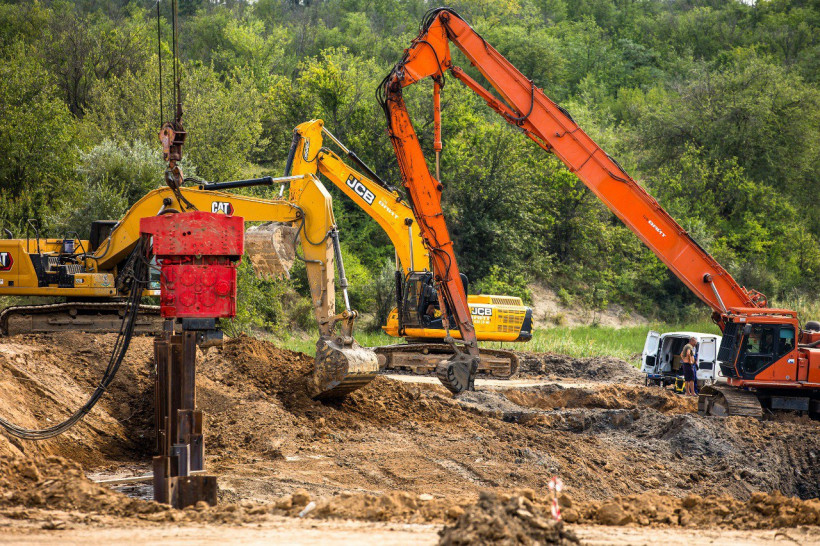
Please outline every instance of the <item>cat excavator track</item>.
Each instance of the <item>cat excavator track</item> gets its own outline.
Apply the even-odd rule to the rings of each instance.
[[[72,302],[8,307],[0,311],[0,335],[10,336],[19,334],[63,332],[68,331],[97,332],[117,332],[127,309],[127,302]],[[162,330],[162,319],[159,313],[159,306],[147,305],[140,305],[134,328],[134,334],[154,334]]]
[[[408,371],[421,375],[435,372],[440,362],[453,356],[454,352],[450,346],[444,343],[419,343],[408,339],[408,343],[397,344],[378,347],[374,347],[382,370]],[[519,369],[519,361],[514,352],[495,349],[480,348],[480,360],[477,372],[499,378],[508,378],[514,375]]]
[[[763,418],[763,409],[759,400],[755,393],[728,386],[708,385],[700,390],[698,398],[698,410],[700,414],[720,417],[737,416],[743,416],[759,418]]]

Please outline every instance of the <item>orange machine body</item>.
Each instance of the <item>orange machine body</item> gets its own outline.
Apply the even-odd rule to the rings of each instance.
[[[753,372],[741,368],[728,382],[740,387],[820,389],[820,348],[804,347],[820,334],[801,331],[794,311],[767,308],[766,296],[740,286],[723,267],[692,239],[666,211],[574,122],[569,113],[551,100],[454,12],[448,8],[437,8],[427,13],[419,35],[380,86],[379,98],[388,120],[389,132],[407,190],[431,256],[436,279],[456,316],[463,338],[469,342],[475,339],[464,292],[458,281],[458,268],[441,206],[442,185],[430,172],[402,96],[402,88],[429,77],[434,81],[434,106],[438,108],[438,94],[446,75],[451,75],[483,98],[488,105],[542,148],[553,153],[628,227],[641,239],[670,270],[713,310],[713,319],[723,329],[737,330],[735,353],[726,358],[738,370],[737,359],[751,341],[743,326],[751,324],[773,339],[763,368]],[[490,84],[500,99],[451,62],[450,42],[454,44]],[[435,140],[439,140],[439,113],[435,112]]]

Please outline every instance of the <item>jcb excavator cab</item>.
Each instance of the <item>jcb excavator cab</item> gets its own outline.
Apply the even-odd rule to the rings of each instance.
[[[405,286],[404,295],[401,307],[401,327],[436,329],[443,329],[443,318],[445,314],[453,325],[453,319],[448,309],[441,310],[437,291],[432,272],[412,272],[404,280]],[[462,281],[466,294],[469,284],[466,275],[461,274]]]

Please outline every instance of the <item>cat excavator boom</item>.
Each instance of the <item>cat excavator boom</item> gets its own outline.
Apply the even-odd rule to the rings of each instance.
[[[810,322],[801,330],[795,311],[769,308],[764,295],[740,286],[666,211],[577,125],[568,112],[551,100],[450,8],[435,8],[426,14],[419,34],[379,87],[378,96],[387,118],[389,134],[422,236],[429,250],[440,296],[449,303],[467,352],[439,366],[438,377],[454,392],[471,388],[478,353],[475,330],[459,278],[459,271],[441,206],[442,182],[431,174],[402,96],[404,88],[429,77],[433,80],[436,165],[441,141],[439,96],[449,74],[480,96],[487,105],[546,151],[554,153],[693,293],[713,310],[713,318],[724,333],[718,357],[729,387],[704,389],[698,404],[704,413],[762,415],[762,407],[820,411],[820,347],[820,323]],[[452,62],[450,43],[454,44],[490,85],[498,97]]]

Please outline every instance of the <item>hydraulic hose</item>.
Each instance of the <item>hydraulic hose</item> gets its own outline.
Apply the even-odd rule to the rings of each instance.
[[[0,418],[0,425],[10,434],[15,437],[26,440],[43,440],[55,437],[65,432],[73,426],[92,410],[114,379],[127,352],[133,333],[143,288],[147,284],[150,264],[147,257],[148,239],[142,236],[135,248],[135,262],[131,281],[126,313],[123,317],[114,347],[106,369],[100,382],[86,403],[63,422],[44,429],[27,429]]]

